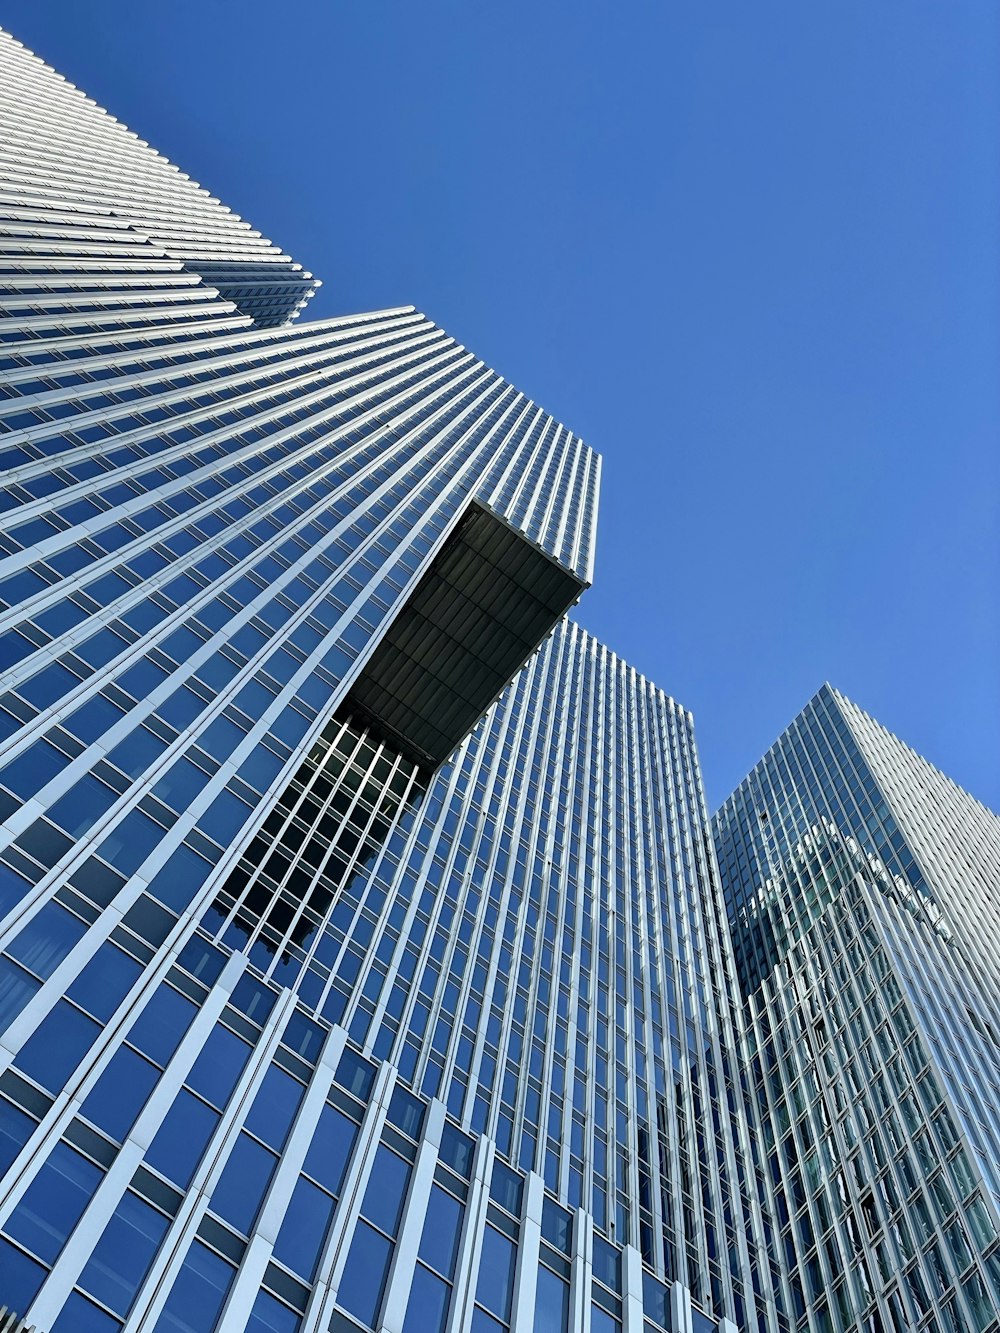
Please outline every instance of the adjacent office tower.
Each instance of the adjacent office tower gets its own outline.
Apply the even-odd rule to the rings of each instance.
[[[757,1322],[770,1278],[748,1237],[755,1218],[731,999],[733,976],[689,715],[563,616],[590,581],[600,463],[588,447],[412,308],[290,324],[314,286],[300,268],[10,38],[0,41],[0,222],[5,250],[0,331],[0,1152],[0,1300],[46,1333],[521,1330],[700,1333]]]
[[[780,1230],[793,1312],[803,1329],[966,1333],[997,1328],[1000,1307],[1000,820],[828,685],[817,694],[719,811],[713,822],[751,1043],[750,1065],[774,1223]]]

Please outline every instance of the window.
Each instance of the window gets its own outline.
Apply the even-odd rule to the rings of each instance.
[[[57,1258],[96,1189],[102,1174],[99,1168],[61,1141],[55,1146],[10,1217],[6,1226],[7,1233],[45,1261],[51,1263]]]
[[[192,1244],[187,1257],[174,1283],[162,1313],[155,1327],[156,1333],[212,1333],[236,1271],[229,1263],[196,1239]]]
[[[146,1162],[183,1189],[190,1184],[196,1166],[219,1120],[219,1114],[186,1089],[182,1089],[167,1113],[146,1154]]]
[[[410,1165],[384,1144],[380,1144],[376,1152],[361,1211],[362,1216],[356,1227],[337,1298],[342,1308],[372,1326],[381,1307],[410,1174]]]
[[[135,1295],[146,1276],[168,1225],[168,1219],[130,1191],[126,1191],[106,1227],[79,1279],[79,1286],[121,1316],[127,1315]]]

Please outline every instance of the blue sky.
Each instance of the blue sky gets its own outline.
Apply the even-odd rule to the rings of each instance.
[[[0,22],[325,280],[312,316],[414,303],[606,455],[597,575],[577,618],[694,712],[710,804],[718,804],[824,679],[829,679],[980,798],[1000,808],[1000,279],[997,244],[1000,215],[1000,14],[993,0],[753,0],[657,4],[357,3],[176,0],[157,6],[126,0],[50,0],[33,5],[0,0]]]

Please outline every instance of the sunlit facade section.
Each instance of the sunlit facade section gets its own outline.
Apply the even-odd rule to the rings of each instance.
[[[1000,994],[997,987],[1000,819],[831,687],[825,685],[724,805],[713,821],[750,1041],[750,1073],[770,1195],[770,1224],[780,1233],[791,1309],[800,1329],[980,1333],[997,1327],[1000,1297]]]

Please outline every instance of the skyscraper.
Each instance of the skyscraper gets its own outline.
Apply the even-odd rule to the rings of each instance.
[[[591,580],[600,461],[580,440],[411,308],[291,324],[314,287],[309,275],[10,38],[0,38],[0,218],[6,251],[0,332],[0,818],[0,1300],[48,1333],[314,1331],[671,1330],[766,1327],[772,1264],[761,1262],[732,1001],[733,973],[689,714],[563,616]]]
[[[718,812],[713,824],[751,1044],[750,1070],[775,1224],[780,1231],[793,1312],[803,1329],[929,1330],[951,1333],[997,1328],[1000,1314],[1000,819],[828,685],[817,694]]]

